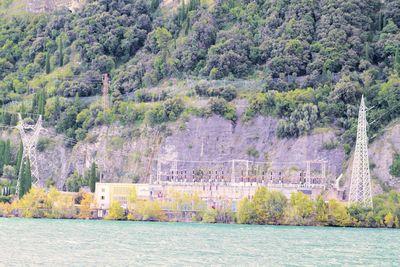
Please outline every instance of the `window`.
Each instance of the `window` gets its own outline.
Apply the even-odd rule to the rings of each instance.
[[[104,193],[105,192],[105,188],[102,188],[102,192]]]
[[[101,200],[104,200],[106,198],[103,196],[101,196]]]

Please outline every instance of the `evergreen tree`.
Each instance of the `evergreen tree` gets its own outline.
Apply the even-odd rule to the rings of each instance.
[[[57,121],[60,117],[61,113],[61,105],[59,96],[57,96],[55,102],[55,113],[53,118]]]
[[[49,74],[51,70],[50,63],[50,57],[49,52],[46,53],[45,66],[45,70],[46,74]]]
[[[63,40],[62,35],[59,39],[59,57],[60,55],[59,61],[59,65],[61,68],[64,64],[64,54],[63,47],[64,49],[63,44]]]
[[[17,152],[16,167],[16,172],[18,176],[20,173],[22,161],[23,153],[23,144],[21,140],[19,147],[18,154]]]
[[[24,196],[25,192],[25,181],[23,173],[24,166],[22,166],[22,168],[18,178],[19,182],[18,188],[19,187],[18,197],[21,198]],[[24,163],[22,163],[20,164],[24,165]]]
[[[95,192],[95,185],[98,179],[97,173],[96,169],[97,167],[94,161],[91,166],[90,175],[89,185],[90,187],[91,192]]]
[[[30,160],[28,158],[24,165],[24,170],[23,174],[24,178],[24,193],[28,193],[31,188],[32,184],[32,177],[30,164]]]
[[[4,164],[5,156],[4,158],[5,154],[5,142],[2,140],[0,140],[0,175],[4,174],[3,173]]]
[[[4,157],[4,165],[9,165],[11,161],[11,147],[10,140],[7,140],[5,144]]]
[[[22,102],[20,107],[20,111],[22,118],[25,118],[27,114],[27,110],[25,105],[24,102]]]
[[[398,46],[395,53],[394,66],[395,71],[399,74],[397,75],[400,75],[400,49]]]
[[[43,89],[39,91],[38,102],[38,113],[42,115],[43,117],[44,115],[45,109],[46,97],[45,92]]]

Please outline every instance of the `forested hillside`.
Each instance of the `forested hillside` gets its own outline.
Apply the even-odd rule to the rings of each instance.
[[[400,2],[396,0],[379,1],[375,0],[276,0],[204,0],[176,1],[173,9],[159,1],[123,0],[115,1],[90,1],[77,12],[62,10],[49,14],[14,16],[4,14],[0,19],[0,100],[6,109],[28,113],[43,114],[46,122],[70,138],[69,146],[84,138],[89,129],[97,125],[115,122],[131,125],[145,123],[156,126],[191,115],[199,116],[220,115],[234,122],[238,120],[249,121],[258,114],[281,118],[277,133],[280,138],[304,135],[317,127],[334,127],[339,129],[346,148],[349,152],[354,142],[358,107],[361,95],[365,95],[368,106],[373,108],[368,112],[371,138],[400,114]],[[110,98],[113,104],[109,110],[103,110],[100,102],[90,96],[101,95],[101,79],[103,72],[111,76]],[[242,118],[235,113],[237,98],[245,99],[248,104]],[[15,118],[10,113],[2,113],[2,124],[15,124]],[[224,80],[223,85],[215,86],[195,81],[201,79]],[[0,9],[6,10],[12,4],[12,0],[0,0]],[[165,86],[172,88],[176,86],[185,90],[162,90]],[[198,99],[207,99],[208,105],[198,105]],[[245,82],[241,88],[235,87],[235,81]],[[248,82],[257,86],[246,86]]]

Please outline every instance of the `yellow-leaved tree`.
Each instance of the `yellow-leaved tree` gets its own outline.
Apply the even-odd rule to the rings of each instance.
[[[81,219],[90,219],[91,217],[91,205],[95,203],[94,202],[93,194],[86,192],[85,191],[82,195],[82,199],[80,205],[79,213],[78,217]]]
[[[124,220],[125,218],[125,212],[121,205],[118,201],[112,201],[108,214],[105,217],[106,220]]]

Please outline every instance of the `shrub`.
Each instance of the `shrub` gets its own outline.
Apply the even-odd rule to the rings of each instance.
[[[210,208],[212,209],[207,209],[203,216],[202,222],[207,223],[216,223],[217,221],[217,219],[218,213],[216,209],[214,209]]]
[[[42,138],[39,138],[37,145],[37,150],[41,152],[45,151],[48,147],[49,148],[52,143],[53,143],[51,139],[44,137],[40,137]]]
[[[223,117],[229,120],[236,121],[237,117],[235,107],[227,102],[227,101],[221,98],[217,98],[215,97],[210,99],[208,104],[209,106],[210,112]]]
[[[400,154],[395,154],[393,157],[393,161],[391,166],[390,167],[390,173],[391,175],[396,177],[400,177]]]
[[[256,191],[253,198],[253,202],[255,210],[257,216],[256,223],[261,224],[265,224],[269,223],[276,224],[281,223],[287,203],[287,199],[281,192],[275,191],[268,191],[266,187],[259,187]]]
[[[253,205],[250,200],[246,197],[240,201],[238,205],[238,209],[236,215],[237,222],[240,224],[251,224],[255,222],[256,220],[256,213]]]
[[[154,221],[165,221],[167,218],[163,210],[162,211],[161,203],[158,201],[137,201],[136,204],[136,209],[130,215],[127,219],[133,220]]]
[[[332,150],[338,147],[339,143],[338,141],[334,140],[330,140],[330,141],[323,143],[322,147],[324,148],[322,149],[328,150]]]
[[[121,205],[118,201],[112,201],[108,214],[105,217],[106,220],[123,220],[127,217],[125,217],[125,212]]]

